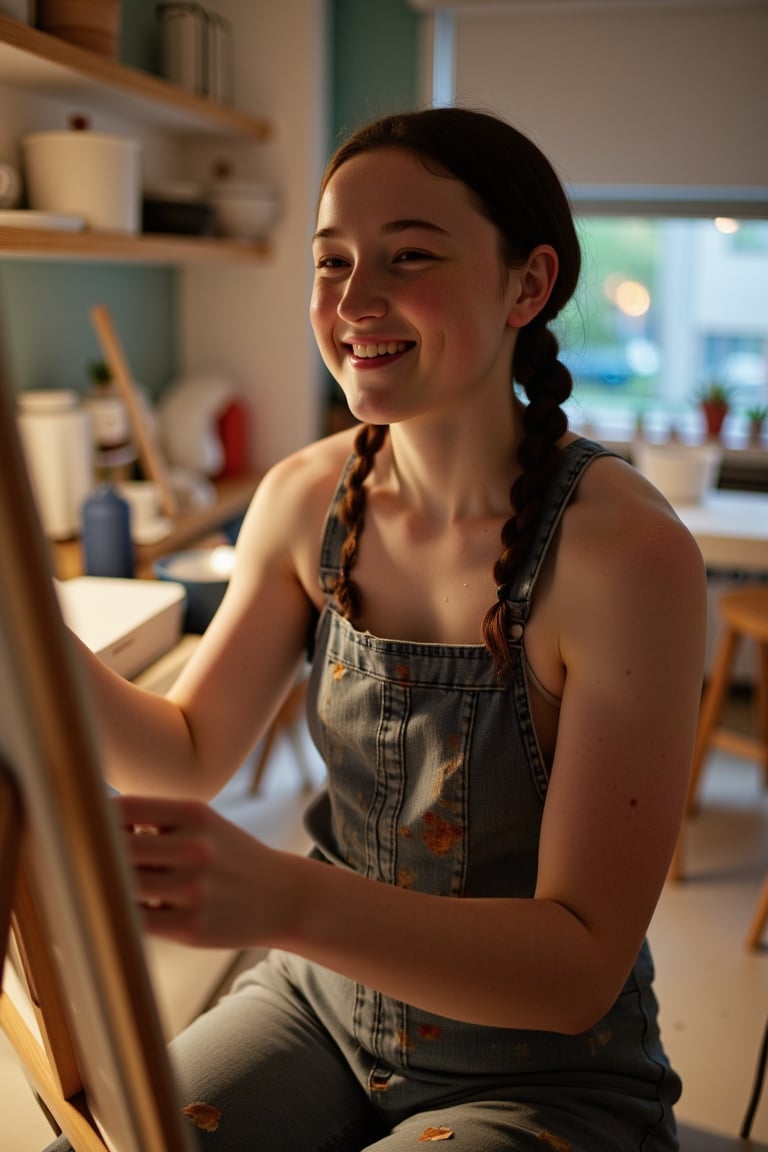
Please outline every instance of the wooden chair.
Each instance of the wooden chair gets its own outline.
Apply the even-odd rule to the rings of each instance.
[[[308,791],[313,785],[312,773],[305,756],[301,743],[300,725],[305,713],[308,676],[302,672],[278,711],[259,748],[250,785],[250,794],[256,794],[259,790],[276,741],[281,734],[285,734],[291,742],[295,760],[301,776],[303,788]]]
[[[768,787],[768,584],[750,584],[723,594],[719,601],[718,610],[722,626],[722,633],[714,657],[710,678],[703,695],[684,816],[686,820],[695,809],[698,788],[707,755],[711,749],[717,748],[758,762],[762,767],[765,783]],[[723,726],[720,721],[738,649],[745,638],[755,642],[758,650],[758,681],[756,697],[757,735],[750,736]],[[747,948],[757,948],[768,918],[768,879],[767,875],[746,940]],[[682,832],[670,873],[670,879],[680,879],[682,872]]]

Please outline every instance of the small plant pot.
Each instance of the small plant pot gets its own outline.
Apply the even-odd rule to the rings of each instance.
[[[724,421],[728,411],[728,406],[718,403],[702,402],[701,407],[705,421],[707,434],[709,438],[716,439],[720,437]]]

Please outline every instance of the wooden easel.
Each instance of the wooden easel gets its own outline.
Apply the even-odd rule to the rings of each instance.
[[[10,994],[2,989],[2,971],[0,975],[0,1025],[9,1037],[36,1093],[60,1129],[66,1132],[78,1152],[107,1152],[86,1104],[78,1066],[67,1024],[58,979],[45,943],[45,934],[36,911],[27,879],[21,866],[21,811],[18,794],[10,773],[2,768],[0,775],[0,942],[3,957],[7,954],[12,922],[16,922],[16,939],[30,1000],[43,1042],[43,1049]]]
[[[16,430],[12,393],[3,376],[0,357],[0,743],[0,943],[5,957],[9,930],[13,932],[42,1044],[5,989],[0,996],[0,1021],[45,1108],[79,1152],[190,1152],[189,1132],[180,1105],[146,965],[128,873],[103,780],[87,694],[56,600],[47,546],[42,533]]]

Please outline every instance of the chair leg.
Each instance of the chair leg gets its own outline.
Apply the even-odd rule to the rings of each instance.
[[[302,756],[300,746],[293,741],[292,732],[301,717],[305,704],[308,681],[307,677],[302,676],[294,686],[280,708],[264,738],[251,780],[249,791],[252,796],[258,793],[277,736],[282,730],[291,737],[304,787],[308,789],[311,785],[311,773]]]
[[[757,732],[758,738],[762,743],[762,762],[764,786],[768,788],[768,643],[760,643],[758,647],[758,679],[756,705],[757,711]]]
[[[712,733],[717,724],[728,683],[738,637],[730,628],[723,633],[713,662],[710,677],[702,698],[693,753],[684,812],[673,857],[667,875],[669,881],[681,881],[684,873],[684,848],[687,820],[695,810],[697,792]]]
[[[679,832],[672,860],[667,875],[667,881],[677,882],[683,878],[684,843],[686,831],[686,822],[684,816]]]
[[[277,723],[274,721],[263,740],[250,782],[249,791],[251,795],[257,794],[261,785],[266,767],[270,757],[277,733],[278,729]]]
[[[768,644],[759,644],[759,660],[757,702],[757,715],[758,737],[763,743],[763,762],[764,782],[768,787]],[[756,908],[746,938],[746,948],[754,951],[759,948],[768,918],[768,874],[763,883]]]
[[[754,950],[759,948],[761,940],[768,918],[768,876],[766,876],[758,899],[758,903],[745,940],[747,949]]]
[[[709,682],[703,695],[691,767],[685,812],[687,817],[695,809],[696,795],[704,763],[709,747],[711,735],[717,724],[728,685],[738,637],[732,629],[728,628],[724,631],[713,663]]]

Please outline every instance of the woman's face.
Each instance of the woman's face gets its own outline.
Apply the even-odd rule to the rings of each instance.
[[[324,361],[344,392],[355,417],[373,423],[392,423],[415,416],[483,403],[483,396],[502,388],[507,398],[511,390],[511,361],[515,334],[507,319],[520,288],[521,275],[501,267],[497,229],[476,208],[467,187],[456,179],[432,173],[409,150],[382,148],[350,159],[333,175],[321,198],[313,247],[315,275],[311,306],[312,328]]]

